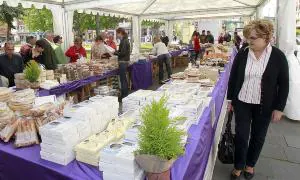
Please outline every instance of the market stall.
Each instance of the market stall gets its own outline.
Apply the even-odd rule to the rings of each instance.
[[[185,100],[180,100],[180,96],[175,94],[189,93],[198,94],[199,98],[205,98],[202,100],[197,100],[203,104],[196,107],[198,114],[184,114],[193,119],[193,123],[182,126],[182,128],[187,128],[187,132],[188,136],[186,140],[185,154],[176,161],[172,168],[172,179],[183,179],[193,177],[193,179],[203,179],[206,171],[210,171],[211,163],[209,158],[212,147],[214,147],[213,140],[219,120],[225,119],[221,113],[226,107],[223,103],[226,92],[231,63],[228,63],[225,68],[214,88],[210,90],[211,83],[206,81],[202,81],[191,83],[187,83],[179,80],[175,80],[170,84],[166,84],[156,91],[139,91],[124,99],[123,111],[127,112],[134,109],[143,107],[135,103],[138,97],[140,103],[146,103],[148,98],[154,97],[157,98],[164,94],[162,92],[168,92],[172,94],[170,103],[182,108],[190,108],[190,105],[184,103],[187,99],[185,95]],[[78,161],[80,158],[76,156],[76,160],[70,162],[64,161],[59,161],[46,156],[42,153],[45,149],[45,134],[40,127],[40,131],[43,141],[41,145],[35,145],[31,147],[26,147],[19,149],[14,148],[14,143],[0,143],[0,156],[4,161],[0,162],[1,171],[0,174],[5,179],[17,179],[22,177],[42,179],[47,178],[51,179],[55,178],[64,179],[103,179],[103,175],[98,168]],[[186,76],[191,76],[190,80],[194,81],[196,75],[200,78],[206,78],[210,73],[199,74],[196,68],[189,69],[185,71]],[[76,116],[76,110],[67,110],[64,110],[64,117],[71,113],[75,113],[72,117]],[[15,163],[23,170],[15,174]],[[58,163],[67,165],[59,165],[55,163],[44,160],[45,158]],[[79,106],[87,105],[90,102],[82,102]],[[97,98],[90,98],[97,103]],[[178,112],[175,107],[172,112]],[[77,152],[81,149],[78,147]],[[201,83],[205,86],[202,87]]]

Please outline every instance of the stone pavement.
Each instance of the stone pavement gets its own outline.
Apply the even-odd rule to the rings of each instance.
[[[259,160],[256,166],[255,170],[256,174],[253,180],[300,180],[300,121],[293,121],[286,118],[278,123],[271,123],[269,129],[263,149]],[[230,180],[230,173],[233,168],[233,165],[223,165],[217,158],[212,180]]]

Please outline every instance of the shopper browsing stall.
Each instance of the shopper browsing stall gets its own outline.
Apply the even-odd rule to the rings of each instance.
[[[53,41],[53,37],[54,37],[52,32],[48,31],[46,32],[45,33],[45,38],[41,39],[44,41],[45,45],[43,53],[45,55],[41,56],[43,57],[43,60],[42,60],[45,64],[46,69],[52,70],[56,68],[58,60],[54,50],[52,46],[55,45]]]
[[[44,65],[45,67],[45,62],[42,60],[44,60],[43,56],[43,52],[46,45],[45,44],[43,40],[40,40],[36,41],[35,49],[34,47],[30,53],[31,60],[34,60],[40,64]]]
[[[208,32],[207,30],[206,42],[209,43],[214,44],[214,37],[209,30]]]
[[[121,97],[123,98],[127,96],[128,94],[128,85],[127,78],[126,74],[128,65],[130,60],[130,45],[127,34],[123,28],[119,28],[116,30],[117,36],[117,37],[121,39],[118,51],[115,52],[115,53],[118,57],[119,68],[119,72],[121,85]]]
[[[224,40],[224,38],[223,33],[220,33],[220,35],[218,39],[218,44],[223,44]]]
[[[196,60],[197,61],[200,51],[200,46],[199,33],[196,31],[195,30],[192,36],[192,41],[194,52],[194,58],[193,56],[192,60],[195,65]]]
[[[242,171],[244,171],[244,175],[247,180],[253,178],[255,172],[254,168],[258,159],[264,143],[270,121],[277,122],[281,120],[286,103],[289,90],[289,70],[287,60],[283,52],[277,48],[270,45],[270,41],[274,32],[273,24],[267,20],[255,20],[246,25],[243,33],[249,43],[249,47],[239,51],[233,63],[229,81],[227,99],[232,101],[229,104],[229,108],[234,110],[236,123],[235,130],[235,146],[234,169],[231,175],[231,179],[239,179]],[[249,134],[250,140],[248,146]]]
[[[74,45],[69,48],[66,52],[65,55],[70,58],[70,62],[73,63],[78,62],[76,61],[82,57],[86,57],[85,58],[87,57],[86,51],[84,47],[82,47],[82,39],[80,37],[76,37],[74,41]]]
[[[205,44],[206,42],[206,36],[207,38],[206,33],[206,31],[204,30],[202,30],[202,34],[200,36],[200,43]]]
[[[170,60],[170,55],[167,48],[163,42],[162,43],[160,38],[156,36],[154,39],[154,46],[152,50],[152,54],[157,56],[158,57],[159,71],[159,81],[162,85],[163,83],[164,73],[163,68],[164,63],[166,66],[168,77],[169,78],[171,78],[172,70],[171,71]]]
[[[238,51],[240,48],[240,47],[242,40],[240,36],[239,36],[237,32],[234,32],[234,42],[237,49]]]
[[[23,59],[25,65],[30,59],[31,61],[31,58],[30,53],[32,49],[36,43],[36,38],[33,36],[27,36],[26,39],[26,43],[23,45],[22,45],[20,49],[20,53]]]
[[[114,37],[111,33],[108,37],[108,40],[107,38],[106,43],[107,45],[115,50],[117,49],[117,45],[116,44],[114,41]]]
[[[64,54],[63,50],[61,46],[63,42],[62,36],[58,35],[57,35],[55,36],[54,36],[53,40],[54,44],[52,44],[52,46],[53,48],[58,61],[57,64],[66,64],[68,61]]]
[[[105,42],[102,36],[97,36],[95,40],[95,42],[92,46],[91,51],[91,59],[94,60],[99,61],[103,61],[103,59],[108,59],[106,58],[110,57],[111,52],[108,49],[105,44]]]
[[[14,50],[15,48],[13,43],[11,42],[6,42],[4,46],[4,53],[0,55],[0,75],[6,77],[9,81],[9,87],[11,87],[15,85],[14,80],[14,74],[19,73],[21,73],[23,70],[24,66],[22,57],[18,54],[14,52]]]

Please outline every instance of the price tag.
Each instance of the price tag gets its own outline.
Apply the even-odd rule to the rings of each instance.
[[[55,104],[57,101],[56,96],[54,95],[49,95],[51,96],[36,97],[35,102],[35,106],[39,106],[43,104],[48,103],[50,102]]]

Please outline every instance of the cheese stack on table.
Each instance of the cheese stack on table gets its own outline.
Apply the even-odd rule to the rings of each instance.
[[[124,137],[125,131],[134,123],[135,119],[130,115],[124,114],[124,115],[114,120],[113,120],[108,124],[107,129],[100,133],[95,134],[91,136],[84,141],[75,146],[76,155],[76,159],[79,161],[96,166],[100,165],[99,164],[99,159],[101,159],[100,154],[100,150],[112,142],[117,141]]]
[[[62,165],[66,165],[75,159],[75,153],[73,150],[74,146],[86,138],[91,134],[91,130],[89,124],[83,121],[70,118],[62,118],[51,122],[41,127],[40,127],[39,131],[41,136],[42,141],[41,146],[41,158],[49,161],[57,163]]]
[[[139,167],[135,161],[134,155],[134,151],[138,150],[137,149],[137,144],[125,141],[121,141],[119,142],[113,143],[107,146],[103,149],[100,151],[101,156],[99,164],[99,167],[100,171],[103,171],[103,178],[109,180],[144,180],[144,171]]]

